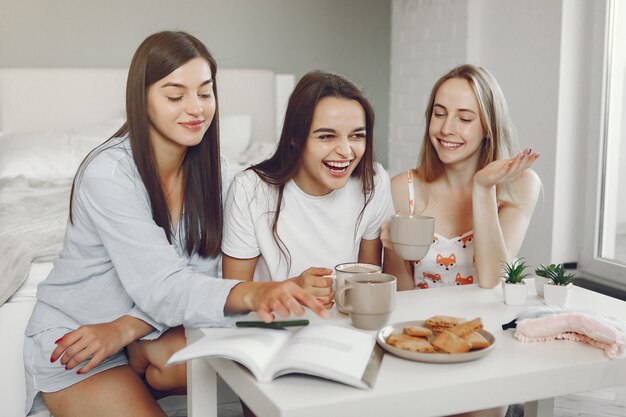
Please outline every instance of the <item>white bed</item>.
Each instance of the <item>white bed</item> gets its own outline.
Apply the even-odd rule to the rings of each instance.
[[[0,404],[2,416],[22,416],[24,404],[24,381],[22,365],[23,333],[35,300],[37,284],[43,280],[52,268],[52,261],[60,249],[66,216],[70,181],[80,161],[89,150],[110,136],[123,122],[126,69],[25,69],[0,69],[0,342],[0,355],[4,363],[0,376]],[[217,77],[220,112],[222,151],[229,161],[231,174],[268,156],[275,147],[288,97],[294,85],[294,76],[263,70],[238,69],[220,69]],[[46,194],[44,199],[38,200],[42,194]]]

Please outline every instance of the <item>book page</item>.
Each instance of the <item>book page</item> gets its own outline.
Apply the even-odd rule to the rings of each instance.
[[[362,381],[376,342],[373,335],[348,328],[329,325],[312,325],[299,330],[287,343],[277,357],[276,361],[269,370],[274,377],[289,373],[304,373],[319,376],[363,388],[369,383]]]
[[[201,339],[184,348],[176,353],[168,360],[167,364],[173,364],[196,358],[214,356],[224,357],[240,363],[250,370],[259,381],[263,379],[264,370],[268,368],[273,359],[290,337],[290,333],[285,330],[254,328],[217,328],[211,330]]]

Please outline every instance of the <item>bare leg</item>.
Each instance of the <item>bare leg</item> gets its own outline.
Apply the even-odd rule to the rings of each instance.
[[[157,416],[167,417],[150,394],[143,382],[134,371],[127,366],[119,366],[96,374],[80,382],[62,390],[52,393],[42,393],[42,397],[47,407],[55,417],[75,417],[89,416],[93,417],[118,416],[151,417]]]
[[[129,366],[141,376],[145,378],[146,382],[153,391],[153,394],[158,398],[168,395],[186,394],[186,384],[187,376],[185,363],[167,367],[165,365],[168,359],[176,352],[186,346],[186,340],[183,327],[179,326],[169,330],[156,340],[146,341],[140,341],[130,344],[127,348],[129,359]]]
[[[506,407],[498,407],[489,409],[481,410],[465,413],[458,414],[448,417],[504,417],[508,408]]]

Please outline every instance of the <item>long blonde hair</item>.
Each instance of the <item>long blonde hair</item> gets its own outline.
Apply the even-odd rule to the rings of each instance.
[[[475,94],[479,104],[481,125],[486,132],[481,147],[477,171],[496,160],[507,159],[511,157],[519,147],[515,128],[510,117],[506,100],[498,83],[491,73],[483,68],[468,64],[464,64],[453,69],[437,80],[432,89],[425,114],[426,122],[419,162],[416,170],[417,176],[423,183],[428,184],[439,178],[444,173],[444,165],[439,158],[433,144],[430,140],[429,129],[436,94],[443,83],[450,79],[458,78],[467,80]],[[516,204],[516,200],[510,189],[510,183],[497,184],[496,189],[498,200],[510,202]]]

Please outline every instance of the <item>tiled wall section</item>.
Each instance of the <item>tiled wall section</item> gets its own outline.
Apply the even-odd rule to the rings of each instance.
[[[424,129],[424,111],[433,83],[442,75],[455,66],[465,62],[467,58],[468,4],[467,0],[392,0],[390,110],[388,165],[390,174],[395,174],[403,170],[416,166]]]

